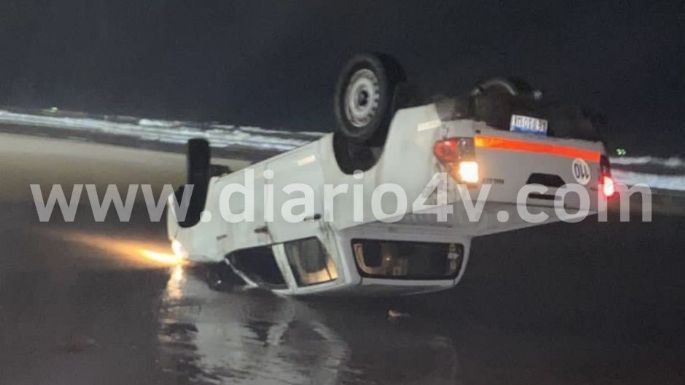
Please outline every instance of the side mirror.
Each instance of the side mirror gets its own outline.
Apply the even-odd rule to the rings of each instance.
[[[200,138],[189,139],[187,146],[186,167],[187,165],[187,178],[186,183],[193,186],[192,194],[184,221],[179,221],[180,227],[191,227],[199,223],[202,211],[204,210],[210,176],[210,160],[211,156],[209,143],[206,139]],[[184,185],[176,191],[177,201],[182,195]]]

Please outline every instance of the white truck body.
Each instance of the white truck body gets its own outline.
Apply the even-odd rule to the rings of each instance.
[[[255,164],[246,169],[210,179],[204,219],[195,226],[184,228],[178,225],[174,208],[171,204],[168,219],[168,236],[189,260],[199,262],[231,261],[230,255],[237,251],[258,248],[270,249],[285,282],[272,289],[278,293],[297,295],[337,292],[357,292],[373,294],[410,294],[451,288],[459,282],[467,265],[472,238],[532,226],[518,216],[517,197],[521,188],[531,183],[532,174],[558,177],[565,183],[576,183],[572,164],[581,158],[590,169],[589,183],[581,187],[588,191],[590,199],[589,212],[596,213],[600,204],[598,195],[600,167],[598,158],[606,152],[602,143],[571,139],[558,138],[494,129],[471,119],[442,121],[434,104],[398,110],[392,121],[382,154],[375,165],[359,179],[340,170],[333,149],[333,134],[329,134],[314,142]],[[451,258],[458,259],[456,270],[442,278],[412,279],[397,277],[376,277],[364,274],[351,242],[364,239],[462,245]],[[462,192],[467,191],[475,205],[485,184],[489,185],[489,194],[480,203],[484,204],[481,217],[474,221],[469,219],[456,182],[448,177],[447,201],[442,208],[453,210],[445,222],[439,222],[432,209],[413,211],[412,205],[444,166],[436,159],[433,149],[436,141],[453,137],[475,139],[475,158],[479,165],[480,183],[462,187]],[[304,284],[286,250],[289,242],[313,237],[318,239],[328,255],[326,278],[315,284]],[[243,184],[247,172],[254,172],[255,221],[229,223],[221,216],[222,191],[226,186],[236,183]],[[401,218],[379,218],[372,209],[373,189],[385,184],[399,185],[406,192],[408,212]],[[302,182],[314,190],[313,215],[297,223],[287,222],[278,214],[283,204],[294,196],[283,191],[283,186]],[[353,186],[347,193],[336,196],[331,206],[324,203],[324,187],[330,185],[363,186],[363,218],[355,217]],[[523,203],[531,212],[543,212],[551,216],[544,223],[555,221],[554,208],[555,188],[550,187],[549,192],[532,196]],[[275,214],[273,220],[264,220],[264,185],[272,185]],[[230,199],[231,212],[240,212],[247,202],[235,193]],[[569,194],[563,204],[571,211],[580,205],[574,194]],[[381,205],[384,212],[394,212],[396,199],[383,199]],[[436,194],[431,194],[426,204],[435,204]],[[317,281],[315,273],[307,279]],[[239,275],[242,270],[233,264]],[[243,278],[252,281],[248,273]],[[510,220],[499,221],[506,215]]]

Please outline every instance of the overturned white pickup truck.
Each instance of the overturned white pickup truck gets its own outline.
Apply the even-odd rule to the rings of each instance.
[[[175,252],[194,262],[224,262],[249,283],[284,294],[300,295],[325,293],[410,294],[440,290],[455,286],[464,274],[473,237],[556,221],[560,210],[594,213],[603,206],[601,200],[614,193],[603,142],[598,139],[592,120],[578,110],[543,106],[540,93],[519,81],[497,79],[482,83],[468,95],[423,104],[409,98],[403,71],[395,61],[383,54],[358,55],[343,68],[334,99],[339,130],[307,145],[231,173],[209,165],[209,145],[203,140],[191,140],[188,155],[188,185],[169,200],[168,233]],[[185,217],[181,220],[177,202],[194,185]]]

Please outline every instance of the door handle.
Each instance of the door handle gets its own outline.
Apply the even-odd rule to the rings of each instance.
[[[317,221],[320,220],[322,216],[320,216],[322,215],[317,213],[312,216],[308,217],[305,217],[303,220],[303,222],[313,221]]]

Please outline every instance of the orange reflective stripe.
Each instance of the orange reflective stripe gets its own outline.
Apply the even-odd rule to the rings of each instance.
[[[509,139],[497,137],[477,135],[474,139],[475,147],[481,148],[527,152],[541,153],[571,158],[579,158],[593,162],[600,162],[601,153],[596,151],[586,150],[572,147],[550,144]]]

